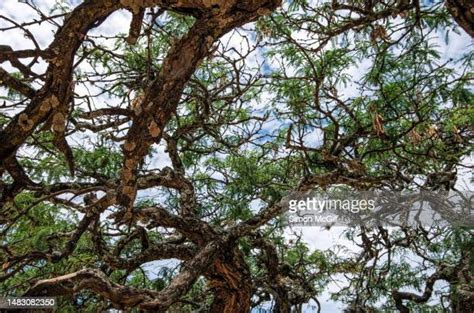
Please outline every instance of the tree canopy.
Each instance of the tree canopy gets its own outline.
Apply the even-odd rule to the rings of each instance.
[[[329,296],[349,312],[474,311],[472,228],[459,226],[377,227],[353,227],[344,229],[345,240],[353,243],[352,251],[346,247],[318,248],[319,241],[310,246],[300,234],[292,235],[282,220],[284,197],[293,192],[346,186],[354,190],[454,189],[461,172],[471,168],[474,116],[472,85],[474,5],[468,0],[351,0],[347,1],[269,0],[222,1],[208,0],[96,0],[74,1],[60,0],[48,7],[40,0],[15,3],[18,10],[30,10],[36,17],[24,22],[0,10],[0,252],[0,296],[55,296],[59,312],[97,312],[114,308],[134,311],[167,312],[245,312],[265,308],[273,312],[318,312]],[[116,13],[127,23],[127,33],[109,31]],[[24,34],[25,49],[7,45],[3,38]],[[37,30],[54,31],[44,42]],[[344,282],[336,288],[327,287],[337,280]]]

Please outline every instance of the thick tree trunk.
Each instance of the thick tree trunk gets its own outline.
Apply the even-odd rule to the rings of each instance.
[[[249,313],[251,306],[252,286],[249,269],[240,252],[236,249],[232,249],[229,254],[217,260],[214,264],[208,276],[210,280],[209,286],[214,290],[214,297],[210,312],[215,313]]]

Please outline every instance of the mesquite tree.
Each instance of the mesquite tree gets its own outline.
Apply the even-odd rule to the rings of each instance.
[[[348,228],[345,235],[357,247],[349,253],[308,248],[300,236],[289,237],[281,220],[283,198],[291,192],[345,185],[356,190],[453,189],[460,169],[466,168],[465,157],[471,153],[474,119],[472,85],[472,48],[450,55],[442,52],[438,43],[452,39],[452,32],[474,34],[473,6],[470,1],[369,0],[365,1],[193,0],[87,0],[80,3],[64,0],[45,10],[38,0],[15,4],[19,10],[33,10],[38,16],[30,21],[19,21],[0,12],[1,39],[19,31],[32,48],[24,49],[0,45],[0,82],[2,101],[0,108],[0,264],[0,294],[4,296],[57,296],[61,313],[80,310],[95,312],[112,308],[160,312],[249,312],[252,308],[271,307],[274,312],[286,312],[319,309],[321,296],[330,282],[343,275],[345,284],[331,294],[351,312],[398,310],[402,312],[427,308],[474,311],[471,275],[472,231],[461,227]],[[102,28],[116,12],[127,11],[128,33],[102,34]],[[47,46],[42,47],[30,28],[47,26],[55,30]]]

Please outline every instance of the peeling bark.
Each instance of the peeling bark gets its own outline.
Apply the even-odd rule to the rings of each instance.
[[[134,121],[128,133],[124,148],[124,168],[127,161],[133,160],[132,174],[138,170],[138,166],[148,153],[151,145],[160,140],[164,128],[176,110],[183,91],[184,87],[202,60],[207,56],[215,41],[230,30],[254,20],[262,14],[275,9],[281,2],[277,0],[271,1],[248,1],[240,2],[236,1],[216,2],[219,7],[216,14],[214,10],[206,11],[207,15],[197,20],[186,36],[179,40],[170,50],[163,63],[162,68],[156,79],[151,85],[140,104],[140,114]],[[122,175],[122,184],[119,191],[118,203],[127,209],[126,220],[131,218],[131,209],[136,196],[136,183],[135,174],[130,177]],[[197,9],[204,10],[209,7],[200,5],[194,2]],[[125,148],[133,143],[138,143],[131,151]]]
[[[54,203],[64,203],[54,192],[72,192],[77,196],[84,196],[84,207],[70,202],[71,207],[78,208],[84,215],[74,231],[56,235],[67,238],[63,245],[45,251],[34,251],[12,257],[10,252],[0,282],[38,261],[57,262],[72,254],[83,234],[90,231],[96,240],[96,250],[104,268],[134,270],[144,263],[166,258],[177,258],[184,261],[180,272],[165,289],[159,292],[127,287],[111,281],[103,271],[88,269],[33,283],[26,295],[70,295],[86,289],[109,300],[118,308],[163,312],[183,298],[201,276],[205,277],[213,294],[211,312],[243,313],[249,312],[254,288],[249,268],[237,244],[238,239],[246,236],[254,238],[254,231],[283,212],[285,206],[282,202],[271,205],[246,221],[224,229],[216,227],[197,214],[199,206],[192,180],[186,177],[185,167],[179,158],[178,145],[179,136],[166,134],[164,130],[177,110],[186,85],[202,61],[213,53],[216,41],[231,30],[272,12],[280,4],[280,0],[234,0],[228,1],[206,0],[93,0],[82,3],[67,16],[52,44],[44,51],[29,50],[15,51],[5,46],[0,46],[0,62],[8,61],[27,77],[28,69],[17,59],[21,58],[40,57],[49,63],[43,87],[36,90],[1,69],[2,85],[15,90],[29,101],[27,108],[18,114],[0,133],[0,175],[7,170],[14,182],[7,184],[0,181],[0,205],[13,200],[18,193],[27,190]],[[130,44],[137,43],[141,30],[145,9],[159,5],[159,12],[170,10],[195,17],[195,23],[185,36],[175,42],[162,63],[160,71],[148,77],[154,77],[134,100],[130,109],[106,108],[83,114],[82,118],[91,119],[105,115],[122,115],[127,118],[118,121],[132,122],[122,146],[124,158],[119,178],[92,173],[93,183],[74,182],[43,185],[31,181],[15,157],[15,152],[42,123],[40,131],[53,129],[55,147],[65,155],[72,175],[74,175],[74,163],[72,151],[66,140],[67,123],[74,119],[70,117],[73,88],[72,78],[73,62],[77,51],[89,30],[97,26],[113,12],[119,9],[127,9],[133,13],[128,40]],[[277,251],[271,242],[257,241],[251,243],[262,251],[265,281],[265,291],[274,297],[276,305],[275,312],[290,312],[291,307],[308,301],[307,293],[317,293],[294,278],[294,272],[284,270],[289,264],[279,263]],[[106,250],[97,231],[101,213],[117,203],[127,209],[111,215],[117,224],[129,219],[131,234],[115,249]],[[180,195],[178,212],[174,213],[163,207],[133,208],[137,190],[153,187],[164,187],[176,190]],[[302,191],[338,183],[364,188],[393,177],[355,177],[339,170],[307,178],[298,188]],[[166,140],[168,150],[174,169],[165,168],[158,174],[137,176],[152,145],[162,139]],[[403,2],[400,7],[385,9],[379,13],[363,12],[362,16],[327,34],[330,38],[346,31],[416,8],[416,3]],[[440,272],[428,280],[425,292],[420,295],[395,291],[391,294],[401,310],[405,309],[403,301],[425,302],[429,300],[436,279],[446,278],[456,285],[462,278]],[[472,4],[465,0],[447,0],[446,5],[457,22],[473,37]],[[453,311],[471,310],[472,292],[463,281],[460,290],[452,296]],[[173,236],[160,238],[153,246],[144,227],[170,227]],[[134,257],[123,257],[122,250],[133,240],[138,240],[138,248],[133,251]],[[374,133],[380,136],[384,135],[382,116],[375,116],[373,122]],[[387,40],[386,30],[377,25],[372,35],[373,40]],[[347,161],[351,172],[364,172],[361,163]],[[328,157],[338,154],[346,145],[337,146],[335,141]],[[214,107],[208,104],[203,110],[206,117],[212,117]],[[288,148],[297,149],[295,145],[291,146],[291,127],[287,137]],[[100,199],[96,199],[95,192],[107,193]],[[335,157],[330,163],[332,169],[339,158]],[[100,124],[94,130],[109,128]],[[412,141],[421,141],[412,133]],[[296,292],[291,288],[295,286],[302,287]]]
[[[252,284],[248,267],[241,254],[237,249],[233,249],[229,247],[228,253],[214,262],[211,272],[206,276],[210,279],[209,285],[213,290],[214,298],[211,307],[210,312],[217,313],[248,313],[252,294]]]

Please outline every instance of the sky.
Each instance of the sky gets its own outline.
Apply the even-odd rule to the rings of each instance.
[[[313,227],[287,229],[287,239],[294,238],[293,231],[302,234],[302,239],[313,249],[332,249],[336,245],[345,245],[352,251],[356,251],[354,244],[345,239],[342,234],[344,227],[334,227],[329,230]],[[468,47],[474,43],[462,30],[459,35],[452,33],[448,44],[445,40],[441,30],[438,39],[432,39],[441,52],[443,60],[459,56]],[[128,32],[131,14],[125,10],[121,10],[114,13],[101,25],[91,31],[90,35],[102,35],[111,36]],[[26,5],[16,0],[2,0],[0,4],[0,15],[4,15],[19,23],[30,21],[37,18],[37,13]],[[0,32],[0,45],[10,45],[14,50],[34,48],[34,44],[19,31]],[[33,34],[41,48],[45,48],[51,43],[56,27],[47,22],[42,24],[29,26],[28,30]],[[261,49],[249,55],[247,61],[250,66],[255,66],[265,62],[265,70],[271,71],[275,61],[266,59]],[[245,49],[243,37],[234,31],[222,37],[221,42],[239,49]],[[326,292],[320,299],[323,305],[322,312],[342,312],[342,305],[329,300],[329,296]],[[157,153],[157,157],[150,160],[152,167],[159,168],[170,165],[170,160],[164,152],[164,148],[160,146]],[[361,76],[370,64],[368,60],[345,70],[356,82]],[[34,0],[46,13],[53,8],[57,1],[53,0]],[[316,132],[307,136],[307,144],[316,147],[322,139],[321,134]],[[347,97],[356,97],[359,92],[354,85],[348,85],[342,92]],[[471,174],[464,167],[462,177],[457,184],[470,185]],[[268,99],[272,96],[264,93],[259,102],[254,103],[255,108],[264,108],[266,104],[264,99]],[[273,121],[266,124],[264,131],[272,131],[282,121]],[[345,281],[336,281],[329,285],[329,291],[339,289]],[[38,72],[43,72],[46,67],[46,63],[38,63],[33,69]],[[163,262],[147,264],[151,272],[155,271],[157,266]],[[7,21],[0,19],[0,29],[12,25]],[[250,26],[245,26],[246,31],[240,33],[251,37],[252,30]],[[75,92],[87,94],[92,91],[84,88]],[[472,164],[472,157],[465,157],[466,164]],[[111,99],[102,99],[104,103],[114,104]],[[2,63],[2,67],[7,70],[11,70],[8,64]],[[0,88],[0,95],[5,95],[5,90]],[[100,100],[96,102],[97,107],[101,106]],[[78,1],[73,1],[72,6],[77,5]],[[305,37],[304,33],[294,35]],[[170,261],[172,266],[174,261]],[[312,310],[308,308],[308,312]]]

